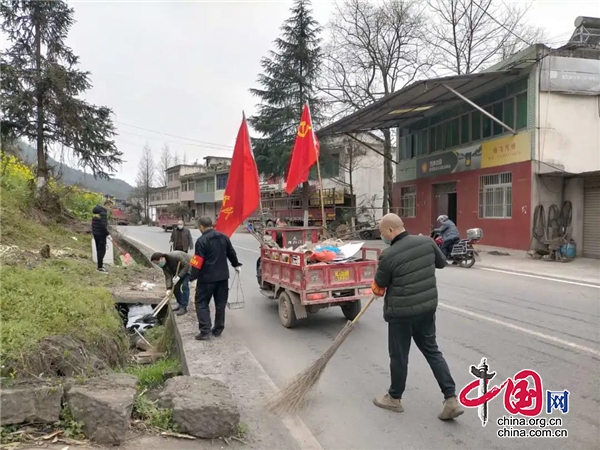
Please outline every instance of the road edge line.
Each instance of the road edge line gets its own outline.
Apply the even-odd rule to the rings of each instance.
[[[533,330],[481,314],[472,312],[465,309],[439,302],[438,305],[440,308],[449,310],[461,315],[483,320],[529,335],[570,348],[574,349],[600,357],[600,351],[587,347]]]
[[[559,277],[555,277],[540,275],[533,272],[521,271],[516,271],[504,269],[501,269],[483,265],[476,266],[481,270],[496,272],[520,276],[524,277],[540,279],[544,280],[576,285],[580,286],[593,288],[600,289],[600,284],[591,283],[586,280],[572,279],[563,278]]]

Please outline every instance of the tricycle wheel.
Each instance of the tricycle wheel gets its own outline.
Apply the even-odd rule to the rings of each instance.
[[[279,300],[278,310],[280,319],[283,326],[287,328],[292,328],[296,325],[297,321],[292,301],[288,293],[284,291],[282,291],[279,296]]]
[[[351,321],[354,320],[361,310],[362,306],[360,299],[346,304],[341,306],[342,311],[344,315],[347,319]]]

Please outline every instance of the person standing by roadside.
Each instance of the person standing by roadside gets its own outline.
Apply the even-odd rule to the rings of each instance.
[[[96,205],[92,211],[93,217],[92,215],[91,227],[93,238],[95,243],[97,258],[97,271],[101,273],[107,273],[107,270],[104,268],[103,261],[106,254],[107,239],[110,234],[108,223],[108,213],[112,207],[112,203],[110,200],[106,200],[103,205]]]
[[[225,311],[228,299],[229,289],[228,283],[229,275],[228,260],[239,275],[241,271],[241,265],[229,238],[223,233],[214,230],[212,220],[205,216],[199,219],[199,228],[202,234],[195,243],[195,253],[190,262],[191,270],[191,281],[197,280],[197,286],[195,292],[195,301],[200,333],[196,336],[196,340],[210,340],[211,333],[215,338],[222,334],[225,324]],[[215,306],[215,318],[214,327],[211,328],[211,319],[209,305],[211,298],[214,298]]]
[[[380,229],[382,240],[390,246],[381,253],[372,288],[374,295],[384,298],[384,319],[388,324],[388,343],[390,359],[391,384],[387,393],[374,399],[374,404],[379,407],[397,412],[404,412],[401,400],[404,392],[407,376],[409,351],[412,339],[426,358],[444,396],[444,407],[438,418],[442,420],[452,420],[465,412],[456,398],[456,388],[447,363],[438,346],[436,338],[435,315],[438,303],[435,269],[443,269],[446,265],[446,259],[433,240],[425,236],[413,236],[407,232],[401,219],[395,214],[387,214],[380,220]]]
[[[186,314],[189,301],[190,291],[189,287],[190,269],[190,261],[191,257],[188,253],[180,251],[175,251],[168,253],[155,252],[151,257],[151,261],[157,264],[163,271],[165,277],[167,292],[168,296],[172,291],[177,301],[177,307],[172,309],[180,316]]]
[[[179,220],[177,226],[173,230],[171,235],[170,242],[172,246],[172,251],[182,251],[186,253],[194,248],[194,244],[190,230],[184,226],[184,222],[181,220]]]

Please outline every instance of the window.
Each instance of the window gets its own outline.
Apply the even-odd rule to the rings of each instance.
[[[173,173],[169,173],[168,176],[168,182],[172,182],[174,179],[174,175]]]
[[[401,217],[410,218],[416,217],[416,186],[410,186],[406,187],[401,187]]]
[[[470,140],[470,119],[468,114],[461,116],[460,121],[461,132],[460,139],[460,144],[465,144],[469,142]]]
[[[206,190],[207,186],[206,179],[200,179],[202,180],[198,180],[195,185],[195,191],[198,193],[205,193],[208,191]]]
[[[226,187],[228,178],[228,174],[226,173],[224,174],[220,174],[216,175],[216,190],[224,190]]]
[[[527,127],[527,94],[523,93],[516,97],[516,108],[517,112],[516,125],[517,129],[522,129]]]
[[[213,177],[207,179],[207,189],[206,191],[210,193],[215,191],[215,178]]]
[[[492,120],[488,117],[490,116],[484,115],[482,113],[482,137],[484,138],[488,138],[492,136]],[[491,114],[493,112],[492,107],[493,106],[489,106],[483,109],[485,110],[485,111]]]
[[[404,160],[449,149],[461,145],[467,145],[485,139],[485,140],[509,133],[504,127],[472,107],[464,103],[440,113],[420,120],[410,126],[410,134],[400,138],[399,150],[399,159]],[[521,130],[527,127],[527,92],[529,80],[526,76],[514,82],[473,99],[473,102],[490,114],[514,129]]]
[[[498,174],[480,176],[479,183],[479,218],[512,218],[512,172],[507,172]]]
[[[501,121],[502,121],[503,117],[503,102],[499,102],[494,104],[492,108],[493,114],[493,116]],[[506,131],[503,126],[498,123],[495,121],[493,121],[493,135],[496,136],[501,134],[505,132]]]
[[[320,165],[321,175],[323,179],[330,178],[340,178],[340,153],[336,153],[328,156],[324,156],[320,161]],[[309,174],[309,180],[317,180],[318,178],[317,166],[316,164],[311,167]],[[360,164],[355,164],[353,163],[355,171],[358,167],[359,169]]]
[[[427,142],[428,134],[427,129],[426,129],[419,131],[418,135],[417,156],[427,155]]]

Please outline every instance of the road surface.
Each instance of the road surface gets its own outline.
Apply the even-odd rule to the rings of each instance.
[[[475,379],[468,369],[485,357],[496,376],[490,384],[497,385],[524,369],[535,369],[542,377],[544,390],[570,391],[568,414],[552,411],[551,416],[562,419],[562,426],[544,428],[548,430],[567,430],[569,438],[498,438],[500,428],[496,419],[505,414],[502,393],[489,403],[490,421],[484,429],[475,409],[470,409],[455,422],[445,423],[436,419],[443,400],[436,382],[424,358],[414,345],[412,350],[406,391],[403,397],[405,412],[398,414],[376,408],[371,398],[385,392],[389,382],[389,360],[387,352],[387,330],[380,303],[372,306],[327,367],[311,405],[299,415],[325,450],[350,449],[522,449],[599,449],[600,426],[600,289],[484,270],[449,267],[438,272],[440,304],[437,316],[438,343],[447,360],[459,390]],[[242,277],[246,305],[245,309],[228,311],[226,331],[237,334],[249,348],[276,385],[280,386],[319,357],[330,344],[345,323],[341,310],[335,307],[310,316],[295,329],[285,329],[279,322],[276,302],[260,295],[255,276],[255,263],[258,256],[257,243],[249,234],[237,233],[232,240],[243,266]],[[168,234],[159,229],[144,227],[123,227],[123,231],[130,237],[160,251],[168,251]]]

